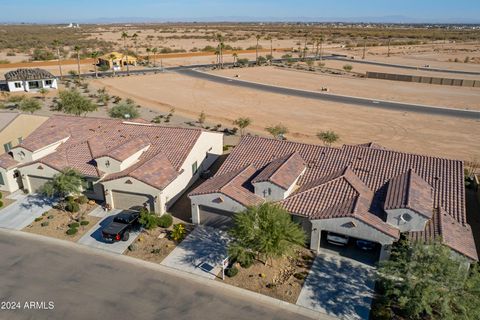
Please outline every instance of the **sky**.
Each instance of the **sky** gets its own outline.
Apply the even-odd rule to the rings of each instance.
[[[147,21],[220,21],[272,21],[279,20],[300,21],[304,20],[313,21],[338,21],[375,22],[379,21],[392,22],[421,22],[480,23],[480,1],[476,0],[318,0],[303,0],[299,1],[285,0],[246,0],[240,1],[222,0],[69,0],[0,0],[0,22],[26,22],[53,23],[74,22],[138,22],[143,19]]]

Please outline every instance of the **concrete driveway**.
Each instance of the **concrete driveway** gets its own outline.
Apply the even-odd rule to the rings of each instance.
[[[228,237],[226,232],[214,228],[203,226],[198,226],[160,263],[163,265],[205,277],[211,279],[215,279],[217,275],[221,270],[221,261],[227,257],[227,253]]]
[[[317,257],[307,278],[297,301],[297,305],[323,312],[343,319],[368,319],[374,291],[375,277],[375,269],[365,264],[340,256],[322,252]]]
[[[54,199],[38,195],[28,195],[17,193],[13,199],[17,201],[0,210],[0,227],[9,229],[20,230],[31,224],[35,218],[40,217],[45,212],[51,209],[56,202]]]
[[[115,253],[121,254],[127,249],[129,245],[133,243],[139,235],[141,231],[130,232],[130,236],[128,241],[108,242],[103,239],[102,234],[102,229],[108,225],[113,219],[115,215],[121,212],[123,210],[112,210],[104,219],[99,221],[94,227],[89,230],[89,232],[80,238],[77,243],[87,246],[108,251]]]

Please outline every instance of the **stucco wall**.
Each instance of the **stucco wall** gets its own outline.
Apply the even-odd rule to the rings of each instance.
[[[16,169],[14,168],[9,170],[3,169],[5,168],[0,168],[0,174],[2,175],[4,183],[2,186],[0,183],[0,190],[2,191],[13,192],[19,189],[19,186],[16,178],[14,178],[15,171]]]
[[[27,177],[29,175],[44,177],[48,178],[52,178],[54,175],[59,173],[60,172],[44,164],[39,163],[35,163],[18,169],[21,175],[22,180],[24,188],[30,192],[31,192],[31,187],[30,182]]]
[[[58,147],[62,143],[69,139],[67,137],[63,139],[44,147],[33,152],[26,149],[22,147],[17,147],[12,151],[14,159],[22,163],[26,163],[38,160],[54,152]],[[22,158],[21,154],[23,151],[24,157]]]
[[[268,201],[277,201],[282,200],[286,198],[287,190],[284,189],[272,183],[268,182],[258,182],[254,184],[255,191],[255,195],[256,194],[261,197],[266,199]]]
[[[8,81],[7,84],[10,92],[31,91],[28,82],[30,81]],[[43,80],[37,80],[41,82],[40,88],[51,89],[56,89],[58,88],[58,84],[56,79],[47,79]],[[47,86],[46,81],[47,80],[52,80],[52,84]],[[16,89],[15,84],[16,83],[20,83],[21,87]],[[36,92],[40,89],[35,89]],[[33,81],[38,81],[36,80],[30,80]]]
[[[225,211],[229,211],[233,213],[242,211],[246,209],[244,206],[237,202],[227,196],[220,193],[214,193],[210,194],[191,196],[190,198],[191,202],[192,214],[192,222],[196,224],[200,224],[201,223],[200,219],[199,208],[200,205],[211,207]],[[219,201],[220,198],[223,201]]]
[[[392,210],[387,210],[387,223],[397,228],[402,232],[413,231],[424,231],[426,222],[428,221],[427,219],[413,211],[408,209],[396,209]],[[402,214],[409,214],[412,219],[408,222],[401,219]]]
[[[97,167],[98,167],[100,171],[107,173],[113,173],[122,171],[120,165],[121,167],[121,163],[118,161],[109,157],[100,157],[96,159]],[[106,164],[108,163],[109,165]]]
[[[16,118],[11,121],[0,133],[0,143],[3,151],[3,145],[11,141],[12,147],[18,146],[19,142],[19,138],[25,139],[28,136],[49,118],[46,117],[33,115],[23,114],[19,114]]]

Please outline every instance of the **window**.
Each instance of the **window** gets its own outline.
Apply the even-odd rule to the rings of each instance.
[[[92,181],[87,181],[86,190],[87,191],[93,192],[94,190],[94,186]]]
[[[412,220],[412,216],[410,215],[411,214],[405,213],[401,215],[401,220],[405,222],[408,222]]]
[[[8,152],[6,153],[10,152],[11,148],[12,150],[12,142],[9,142],[5,144],[4,145],[5,152]]]
[[[3,177],[3,174],[0,174],[0,185],[5,185]]]
[[[192,175],[195,175],[196,174],[198,170],[198,165],[196,160],[192,165]]]
[[[16,82],[14,83],[15,87],[16,88],[21,88],[22,86],[21,82]]]
[[[40,84],[39,81],[30,81],[29,83],[28,81],[29,88],[32,89],[36,89],[40,88]]]
[[[268,188],[268,195],[271,195],[272,191],[271,188]]]
[[[52,84],[52,80],[45,80],[45,85],[47,86],[51,86]]]

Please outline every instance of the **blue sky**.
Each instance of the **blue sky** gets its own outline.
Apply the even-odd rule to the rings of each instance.
[[[434,21],[445,22],[480,22],[480,1],[476,0],[333,0],[326,1],[318,0],[287,1],[283,0],[245,0],[241,1],[217,0],[106,0],[0,0],[0,22],[46,22],[91,21],[101,18],[144,18],[164,20],[227,18],[268,20],[283,19],[298,20],[302,17],[325,19],[340,19],[387,17],[401,20],[418,22],[423,21],[430,22]]]

